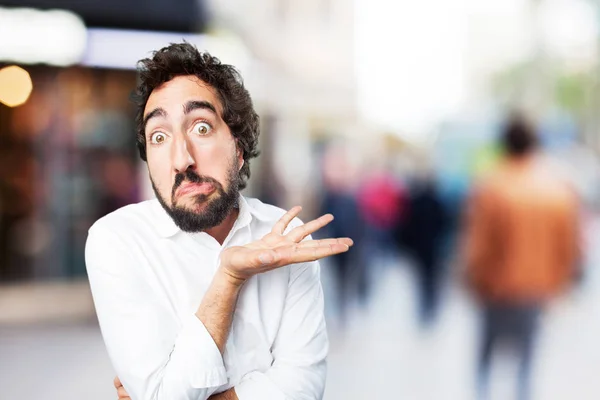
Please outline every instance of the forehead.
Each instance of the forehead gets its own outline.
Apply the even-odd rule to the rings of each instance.
[[[220,116],[222,112],[222,107],[215,90],[210,85],[193,75],[188,75],[184,76],[178,76],[164,83],[153,90],[149,97],[144,110],[144,114],[159,107],[167,110],[174,107],[180,107],[190,100],[207,101],[214,105]]]

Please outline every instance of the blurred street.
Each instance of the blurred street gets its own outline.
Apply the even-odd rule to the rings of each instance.
[[[381,0],[232,0],[128,1],[0,0],[0,183],[0,399],[116,400],[113,369],[97,323],[103,316],[96,289],[92,300],[93,264],[107,270],[120,262],[102,261],[121,244],[103,243],[96,257],[85,249],[93,223],[126,206],[171,194],[170,212],[177,209],[176,192],[183,167],[238,193],[215,160],[234,160],[238,153],[188,157],[182,167],[176,162],[181,152],[165,151],[165,163],[147,155],[147,143],[158,132],[186,139],[207,116],[203,115],[156,130],[142,120],[150,97],[131,94],[154,96],[175,79],[190,73],[202,82],[206,68],[192,73],[185,67],[157,86],[145,85],[140,61],[168,44],[186,42],[238,70],[244,87],[252,101],[240,108],[215,84],[204,82],[217,92],[218,140],[233,138],[244,159],[240,172],[241,194],[286,210],[301,204],[304,222],[331,212],[336,217],[312,236],[316,239],[352,237],[351,251],[322,260],[322,277],[330,350],[325,400],[393,399],[408,400],[600,400],[600,135],[600,0],[436,0],[393,2]],[[173,331],[169,341],[149,340],[120,372],[145,364],[137,355],[167,343],[149,370],[159,368],[181,331]],[[200,271],[193,256],[179,271],[157,256],[157,287],[168,287],[170,272]],[[134,321],[130,334],[143,325],[135,308],[114,323],[116,342],[141,342],[122,338],[124,321]],[[133,286],[120,278],[104,289],[110,301]],[[110,318],[127,309],[128,301],[117,300]],[[280,323],[268,348],[275,355]],[[289,317],[304,328],[311,326],[304,317]],[[152,239],[128,237],[133,242],[149,246]],[[123,268],[123,277],[139,265],[135,261]],[[186,231],[210,233],[210,224]],[[125,246],[122,252],[147,255]],[[194,217],[216,217],[198,211]]]
[[[324,264],[323,282],[326,290],[331,346],[325,400],[384,398],[416,400],[441,399],[474,399],[474,379],[476,348],[478,342],[477,315],[472,302],[454,279],[445,294],[444,306],[437,325],[427,332],[420,332],[415,323],[415,284],[407,266],[390,261],[374,264],[376,279],[371,300],[365,309],[353,308],[346,330],[336,328],[332,282]],[[3,399],[102,400],[116,397],[112,384],[114,375],[95,320],[57,325],[40,325],[17,328],[0,327],[0,384],[3,389]],[[600,392],[600,380],[595,376],[600,368],[600,347],[596,344],[600,333],[600,274],[597,269],[587,269],[585,284],[574,295],[558,300],[544,319],[533,375],[534,400],[597,399]],[[511,399],[513,369],[502,352],[492,372],[492,400]],[[588,243],[600,242],[600,219],[596,219],[588,228]],[[590,265],[600,265],[600,248],[591,246],[588,253]]]

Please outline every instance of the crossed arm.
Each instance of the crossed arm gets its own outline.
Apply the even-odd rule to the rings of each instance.
[[[234,387],[223,392],[209,396],[208,400],[239,400],[235,392]],[[118,397],[119,400],[131,400],[131,398],[125,389],[119,378],[115,377],[114,381],[114,385],[117,391]]]

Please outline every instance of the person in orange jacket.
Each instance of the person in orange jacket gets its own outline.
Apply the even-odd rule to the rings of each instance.
[[[506,155],[496,168],[475,185],[470,199],[466,222],[465,253],[468,281],[483,308],[483,337],[479,360],[478,386],[480,399],[486,396],[492,353],[499,340],[510,339],[518,346],[520,362],[518,393],[521,400],[529,399],[529,377],[539,318],[546,304],[569,286],[576,274],[579,257],[579,214],[577,197],[568,183],[552,170],[537,152],[537,140],[534,130],[522,116],[515,115],[508,121],[501,138]]]

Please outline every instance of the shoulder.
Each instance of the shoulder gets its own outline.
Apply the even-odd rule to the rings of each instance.
[[[143,232],[152,226],[153,217],[155,205],[153,204],[157,200],[149,200],[138,203],[125,206],[112,212],[97,220],[89,229],[89,233],[112,232],[127,236],[128,233],[133,233],[139,231]]]
[[[86,244],[86,253],[92,251],[93,248],[100,249],[97,253],[120,250],[128,253],[139,246],[142,242],[147,244],[154,243],[160,239],[161,226],[160,221],[165,217],[161,215],[161,207],[157,200],[150,200],[123,207],[97,220],[89,229]]]
[[[137,262],[147,247],[141,244],[156,243],[159,237],[156,223],[158,213],[152,200],[126,206],[106,215],[95,222],[89,230],[85,246],[85,254],[86,266],[90,280],[94,280],[100,271],[126,279],[137,276],[136,268]]]

